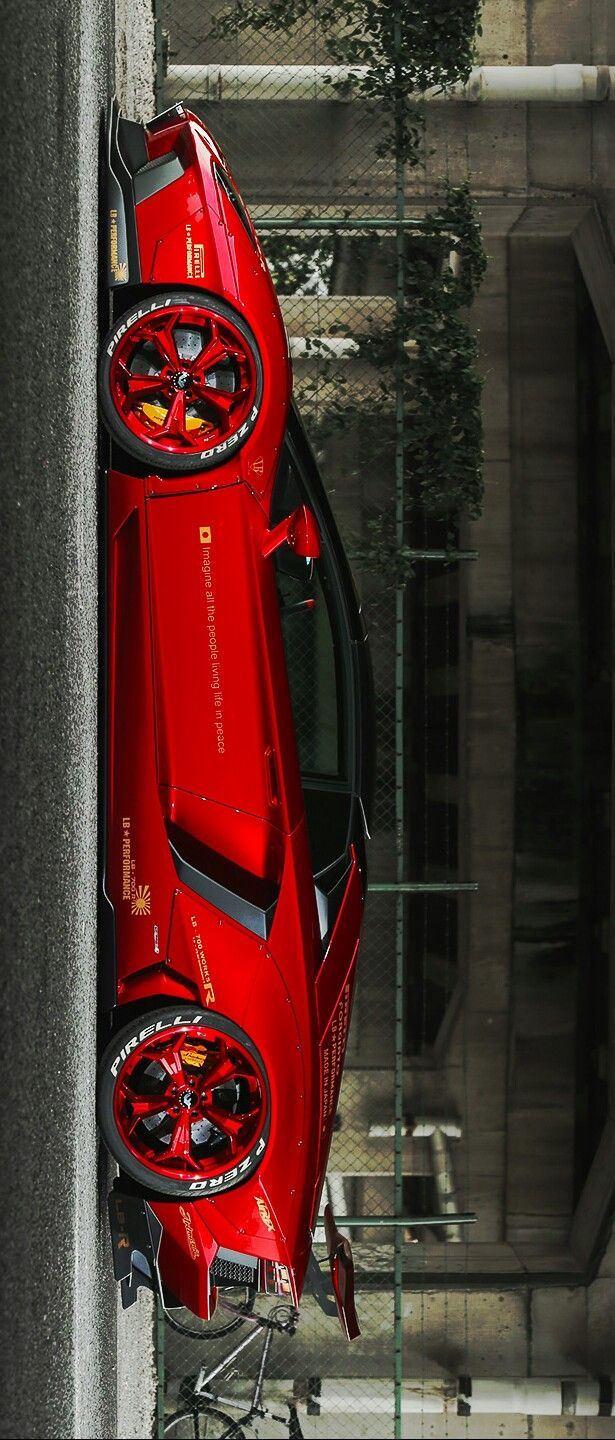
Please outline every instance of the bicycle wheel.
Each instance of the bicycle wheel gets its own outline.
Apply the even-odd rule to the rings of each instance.
[[[236,1420],[221,1411],[210,1407],[195,1407],[190,1410],[177,1412],[166,1419],[163,1435],[173,1437],[173,1440],[245,1440],[245,1433]]]
[[[220,1289],[220,1295],[242,1313],[234,1315],[221,1306],[211,1320],[202,1320],[190,1311],[182,1307],[166,1312],[166,1318],[171,1327],[183,1334],[196,1339],[216,1339],[229,1334],[240,1326],[253,1309],[256,1293],[254,1287],[245,1286],[241,1287],[225,1287]]]

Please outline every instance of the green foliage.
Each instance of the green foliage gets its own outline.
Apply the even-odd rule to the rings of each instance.
[[[308,295],[328,294],[334,253],[334,242],[331,232],[312,235],[308,232],[266,232],[260,236],[276,290],[283,295]]]
[[[332,82],[339,95],[360,94],[383,111],[388,121],[379,154],[391,153],[413,166],[421,162],[425,112],[415,96],[432,87],[444,88],[467,80],[474,60],[475,37],[481,33],[480,20],[482,0],[335,0],[267,0],[238,0],[220,13],[212,27],[212,38],[226,38],[232,27],[272,33],[285,32],[300,21],[314,17],[326,37],[327,48],[333,63],[348,67],[361,66],[365,72],[360,79]]]
[[[443,203],[429,215],[419,241],[407,245],[404,266],[404,305],[396,326],[374,326],[366,333],[354,335],[359,355],[379,372],[380,399],[367,414],[358,414],[332,361],[320,366],[320,387],[336,376],[335,397],[309,426],[316,447],[322,450],[337,432],[360,433],[361,467],[392,471],[395,457],[394,392],[398,383],[403,391],[403,458],[406,520],[421,511],[442,521],[451,542],[461,514],[474,519],[480,515],[483,497],[483,440],[477,339],[460,309],[472,302],[487,265],[477,213],[466,181],[456,188],[445,184]],[[349,537],[354,561],[385,577],[387,584],[399,584],[414,572],[409,546],[398,543],[392,507],[369,517],[360,537]],[[459,257],[459,269],[453,272],[447,260],[451,250]]]

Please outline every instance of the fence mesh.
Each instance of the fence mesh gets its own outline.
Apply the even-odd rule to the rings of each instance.
[[[356,997],[326,1188],[339,1218],[436,1217],[472,1203],[454,1153],[464,1116],[445,1134],[427,1123],[439,1092],[430,1077],[459,993],[465,894],[459,839],[464,785],[458,682],[464,569],[452,560],[417,561],[411,580],[402,584],[394,566],[375,564],[371,524],[384,510],[399,539],[421,552],[449,547],[448,527],[415,505],[408,520],[400,492],[399,439],[399,232],[399,165],[384,141],[387,121],[376,107],[326,88],[317,68],[330,60],[328,40],[313,11],[283,34],[244,30],[218,0],[162,0],[166,72],[159,77],[159,110],[180,100],[204,118],[227,156],[268,255],[291,341],[296,398],[317,454],[369,621],[376,693],[377,763],[370,878]],[[303,1299],[297,1335],[276,1335],[267,1359],[264,1404],[287,1421],[294,1402],[304,1435],[385,1437],[408,1433],[401,1415],[402,1331],[417,1322],[402,1291],[419,1252],[438,1251],[437,1268],[446,1270],[449,1247],[463,1238],[458,1225],[352,1225],[362,1339],[351,1348],[309,1294]],[[248,1322],[222,1339],[192,1340],[164,1327],[164,1411],[167,1418],[181,1407],[201,1366],[214,1369],[251,1330]],[[314,701],[315,634],[299,614],[288,618],[286,640],[297,711],[302,711],[299,746],[308,767],[319,741],[319,713]],[[262,1348],[259,1334],[214,1382],[239,1408],[219,1407],[238,1421],[248,1408]],[[223,1434],[224,1424],[203,1413],[171,1433]],[[422,243],[419,225],[403,230],[403,254]],[[255,1423],[261,1436],[281,1434],[279,1421],[266,1416]],[[440,266],[447,257],[429,252],[427,263]],[[326,1254],[318,1231],[315,1252]],[[407,358],[413,337],[403,335]]]

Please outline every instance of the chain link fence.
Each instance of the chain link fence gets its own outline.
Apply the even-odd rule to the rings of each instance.
[[[392,1436],[402,1434],[403,1327],[409,1323],[408,1280],[426,1240],[445,1257],[465,1233],[447,1214],[471,1206],[462,1174],[455,1174],[454,1151],[465,1117],[442,1115],[433,1069],[459,999],[466,902],[473,883],[465,872],[462,838],[464,810],[462,664],[465,570],[449,515],[424,509],[404,466],[404,407],[402,375],[413,362],[413,338],[404,320],[409,256],[435,273],[451,263],[446,233],[435,245],[422,232],[424,206],[405,194],[404,166],[387,141],[387,117],[363,96],[347,96],[321,68],[330,65],[330,37],[318,21],[316,6],[283,34],[244,28],[218,0],[162,0],[159,22],[159,110],[181,100],[202,117],[224,150],[263,242],[279,294],[294,358],[295,391],[353,567],[370,629],[377,708],[377,770],[368,898],[356,997],[325,1193],[354,1245],[361,1340],[351,1347],[307,1294],[296,1336],[276,1334],[267,1360],[264,1404],[287,1423],[294,1404],[305,1436]],[[251,1330],[248,1323],[218,1341],[189,1339],[164,1326],[161,1336],[161,1422],[177,1410],[202,1364],[215,1368]],[[315,660],[305,623],[291,617],[295,699],[306,719],[298,742],[308,761],[318,738],[309,682]],[[219,1388],[247,1411],[263,1345],[258,1335],[233,1361]],[[237,1435],[203,1414],[198,1433]],[[264,1417],[255,1427],[262,1437],[282,1433],[279,1420]],[[326,1255],[319,1230],[315,1252]]]

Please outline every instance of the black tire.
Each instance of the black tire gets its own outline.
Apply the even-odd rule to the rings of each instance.
[[[215,1440],[245,1440],[245,1432],[234,1418],[217,1409],[208,1406],[196,1407],[177,1412],[165,1419],[163,1434],[172,1437],[176,1440]]]
[[[124,1172],[143,1187],[159,1195],[187,1199],[206,1197],[209,1192],[220,1194],[235,1188],[249,1179],[259,1167],[267,1145],[270,1121],[270,1101],[265,1067],[257,1049],[245,1032],[225,1017],[211,1011],[179,1002],[174,1005],[151,1011],[136,1018],[117,1032],[103,1054],[99,1067],[97,1112],[99,1126],[107,1147]],[[255,1137],[251,1152],[242,1162],[241,1173],[232,1175],[221,1182],[179,1180],[157,1174],[139,1160],[127,1147],[117,1126],[114,1111],[114,1097],[117,1077],[121,1072],[122,1052],[131,1040],[138,1044],[142,1029],[158,1025],[172,1029],[175,1024],[200,1024],[204,1022],[240,1043],[253,1057],[263,1077],[265,1088],[265,1115],[259,1134]]]
[[[217,1339],[233,1332],[243,1324],[245,1319],[253,1310],[256,1294],[255,1288],[250,1286],[241,1287],[221,1287],[220,1295],[238,1308],[242,1313],[233,1317],[224,1309],[220,1308],[211,1320],[201,1320],[182,1307],[178,1314],[168,1308],[165,1312],[165,1319],[169,1325],[180,1333],[199,1340]]]
[[[176,289],[163,292],[155,292],[144,298],[118,318],[102,344],[98,369],[98,392],[102,417],[111,436],[125,452],[157,472],[173,474],[185,474],[212,469],[224,463],[237,453],[254,429],[260,412],[263,389],[263,367],[256,341],[248,325],[238,313],[223,300],[202,291]],[[204,452],[191,456],[171,456],[153,443],[149,444],[135,436],[124,423],[113,402],[110,385],[110,370],[113,353],[130,319],[141,319],[149,311],[156,312],[173,303],[205,307],[221,319],[230,321],[241,333],[251,353],[255,365],[256,393],[249,415],[241,427],[221,445],[212,447],[211,453]]]

